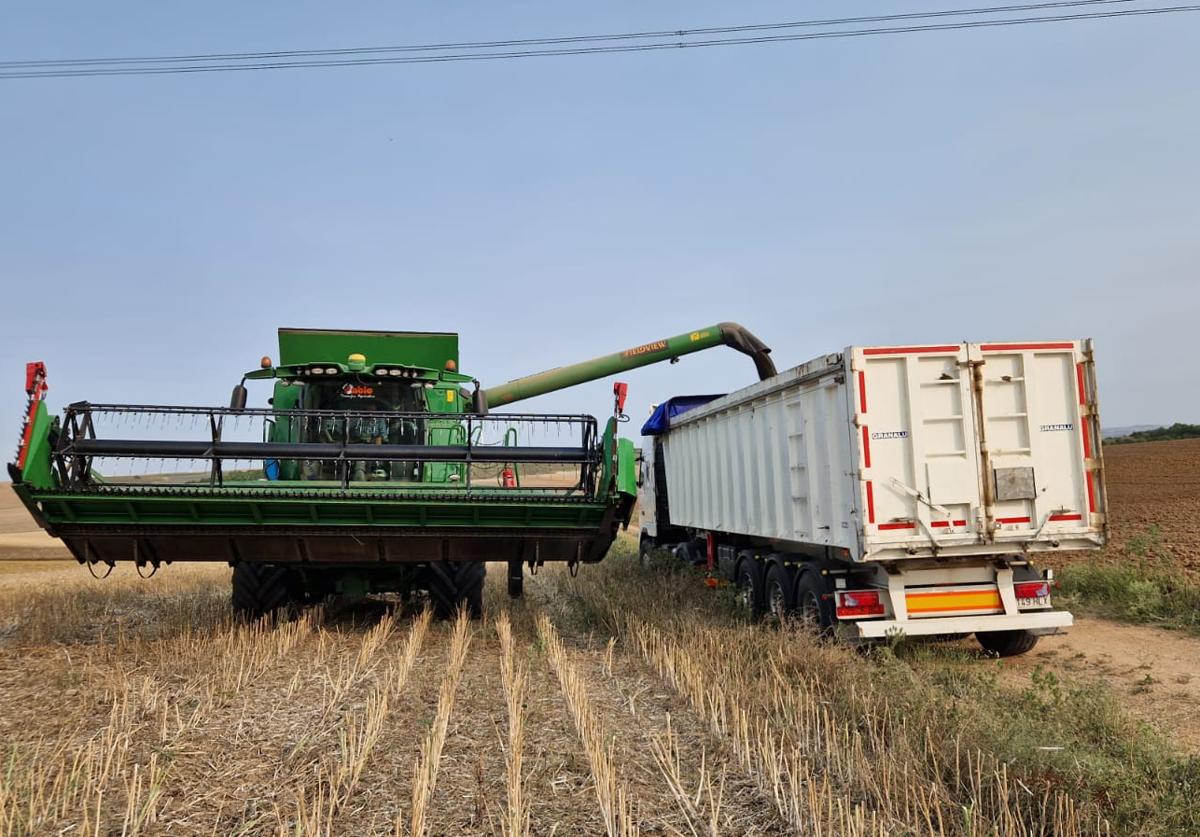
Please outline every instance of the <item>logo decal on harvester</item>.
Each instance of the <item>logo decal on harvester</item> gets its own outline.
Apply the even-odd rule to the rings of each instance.
[[[341,391],[343,396],[355,398],[369,398],[374,396],[374,388],[370,386],[350,384],[345,384]]]
[[[903,439],[908,437],[909,433],[905,430],[898,431],[893,431],[873,432],[871,435],[871,440]]]
[[[1046,424],[1040,426],[1040,432],[1072,431],[1074,427],[1073,423],[1061,423],[1059,424]]]
[[[667,341],[663,340],[657,341],[622,351],[621,354],[624,357],[635,357],[659,351],[667,348]]]

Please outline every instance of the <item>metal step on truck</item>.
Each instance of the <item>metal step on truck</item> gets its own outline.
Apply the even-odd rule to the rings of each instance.
[[[710,575],[737,585],[740,603],[752,614],[796,615],[818,630],[857,642],[894,636],[975,636],[986,650],[1005,657],[1030,651],[1039,636],[1070,628],[1073,616],[1051,605],[1052,571],[1038,566],[1059,551],[1099,549],[1107,540],[1106,502],[1091,340],[896,346],[857,346],[815,359],[726,396],[683,396],[660,403],[645,426],[641,468],[641,548],[644,556],[660,548],[709,567]]]
[[[495,411],[535,396],[722,345],[751,355],[760,379],[775,375],[768,348],[737,323],[720,323],[486,388],[460,371],[457,333],[279,329],[278,364],[267,356],[234,387],[230,407],[70,403],[59,417],[48,410],[46,368],[35,361],[26,370],[27,409],[15,458],[8,466],[14,490],[38,524],[63,541],[77,560],[98,576],[127,561],[146,576],[174,562],[228,562],[232,567],[232,603],[237,612],[252,617],[333,597],[355,598],[378,593],[426,594],[440,617],[462,607],[479,616],[487,561],[505,563],[510,596],[522,595],[524,572],[554,561],[576,567],[602,560],[621,526],[628,525],[637,494],[635,446],[617,434],[626,389],[617,384],[614,414],[601,423],[593,416]],[[247,382],[263,386],[262,407],[249,407]]]

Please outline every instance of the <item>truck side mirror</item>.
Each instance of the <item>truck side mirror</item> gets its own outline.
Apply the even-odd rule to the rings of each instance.
[[[248,394],[245,385],[240,383],[233,388],[230,403],[230,409],[236,411],[240,411],[246,408]]]

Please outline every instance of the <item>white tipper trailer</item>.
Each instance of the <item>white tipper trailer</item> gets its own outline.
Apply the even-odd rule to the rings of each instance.
[[[826,355],[726,396],[680,398],[661,404],[643,430],[641,533],[643,555],[661,547],[709,564],[710,573],[737,584],[742,603],[754,613],[794,613],[823,630],[855,641],[903,635],[976,635],[984,648],[1003,656],[1027,652],[1040,636],[1070,627],[1072,615],[1051,606],[1052,572],[1035,568],[1035,562],[1058,551],[1099,549],[1107,540],[1106,502],[1091,340],[1060,341],[852,347]]]

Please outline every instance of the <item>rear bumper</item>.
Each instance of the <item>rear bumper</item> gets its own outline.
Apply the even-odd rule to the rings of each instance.
[[[892,619],[882,620],[844,621],[838,624],[838,631],[847,638],[871,639],[882,638],[898,634],[913,636],[968,634],[980,632],[1015,630],[1028,630],[1041,634],[1056,633],[1073,625],[1073,615],[1065,611],[1041,611],[1006,615],[941,617],[899,620]]]

